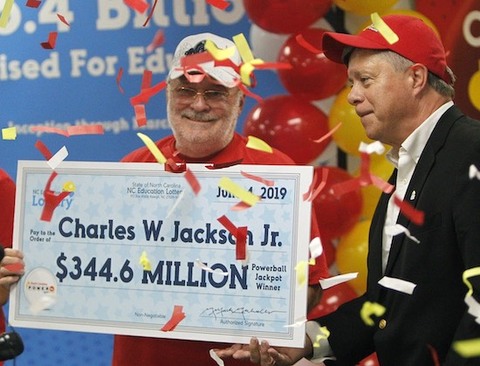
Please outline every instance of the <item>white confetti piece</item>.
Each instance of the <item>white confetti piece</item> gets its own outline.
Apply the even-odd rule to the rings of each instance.
[[[358,272],[353,272],[355,273],[348,273],[339,275],[324,279],[321,279],[319,282],[323,290],[324,290],[350,280],[357,278],[358,274]]]
[[[396,278],[394,278],[385,276],[377,282],[379,284],[384,287],[398,291],[404,293],[411,295],[412,295],[414,290],[416,286],[414,283]]]

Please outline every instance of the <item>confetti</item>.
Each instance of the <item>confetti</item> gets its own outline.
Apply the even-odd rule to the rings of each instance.
[[[228,1],[224,0],[206,0],[207,4],[209,4],[221,10],[225,10],[230,4]]]
[[[373,153],[377,153],[375,154],[382,155],[385,151],[385,147],[380,141],[376,141],[369,144],[368,144],[364,142],[360,142],[359,148],[359,152],[364,153],[371,155]]]
[[[215,60],[224,60],[231,59],[235,54],[235,48],[234,46],[226,48],[227,49],[219,49],[211,40],[207,39],[205,43],[205,49],[212,55]]]
[[[116,83],[119,90],[122,94],[124,94],[124,90],[120,83],[121,80],[123,75],[123,67],[120,67],[117,73],[116,78]]]
[[[144,143],[155,158],[156,158],[157,162],[162,164],[166,163],[167,159],[165,157],[153,141],[146,135],[142,133],[137,133],[137,137],[138,135]]]
[[[272,180],[265,179],[259,176],[254,175],[243,171],[241,171],[242,176],[243,176],[247,178],[261,183],[270,187],[275,185],[274,181]]]
[[[155,0],[150,12],[149,13],[143,25],[145,28],[150,21],[152,17],[157,4],[158,0]]]
[[[460,355],[465,358],[469,358],[476,357],[480,356],[480,338],[474,338],[476,339],[471,339],[459,341],[455,341],[453,344],[453,349]]]
[[[14,2],[14,0],[6,0],[2,11],[0,17],[0,28],[6,28],[12,9]]]
[[[70,26],[69,22],[68,22],[64,16],[58,13],[57,12],[57,16],[61,22],[68,26]]]
[[[315,348],[320,347],[320,340],[323,339],[328,339],[329,335],[330,337],[330,332],[327,327],[321,325],[319,334],[317,334],[316,338],[313,343],[313,347]]]
[[[187,168],[185,173],[185,177],[187,181],[192,189],[195,195],[199,195],[198,194],[200,191],[201,187],[200,183],[193,172],[189,169]]]
[[[22,273],[25,267],[24,268],[24,264],[20,263],[13,263],[9,264],[3,265],[3,269],[4,268],[11,272],[16,273]]]
[[[480,173],[476,166],[472,164],[469,168],[469,178],[471,179],[475,178],[479,180],[480,180]]]
[[[424,212],[416,209],[409,203],[406,201],[401,200],[396,194],[394,197],[394,204],[398,206],[400,210],[401,213],[412,222],[417,225],[423,225],[424,221]]]
[[[321,169],[322,175],[322,179],[318,186],[317,187],[313,192],[308,199],[308,201],[312,201],[316,198],[326,185],[328,176],[328,169],[323,168]]]
[[[374,322],[371,318],[372,315],[378,316],[382,316],[385,313],[386,309],[385,307],[379,304],[374,302],[366,301],[363,305],[361,311],[360,310],[360,315],[362,319],[366,325],[373,326]]]
[[[135,106],[134,104],[135,121],[136,119],[137,126],[141,127],[146,125],[147,124],[147,120],[145,106],[144,104],[136,104]]]
[[[323,290],[325,290],[331,287],[333,287],[337,285],[351,280],[357,278],[358,274],[358,272],[353,272],[355,273],[349,273],[338,275],[328,278],[319,280],[319,282]]]
[[[217,219],[236,239],[236,260],[246,260],[247,256],[246,249],[247,227],[237,227],[224,215]]]
[[[17,136],[16,129],[16,127],[9,127],[7,128],[3,128],[2,131],[2,139],[5,140],[15,140]]]
[[[467,296],[472,296],[473,294],[473,287],[469,280],[470,277],[480,276],[480,267],[475,267],[464,271],[463,275],[462,276],[463,281],[466,285],[469,291],[467,292]]]
[[[342,123],[340,122],[328,132],[328,133],[316,140],[313,140],[313,142],[318,143],[320,143],[328,139],[341,127]]]
[[[465,303],[467,304],[468,308],[468,313],[475,317],[476,318],[476,322],[480,324],[480,304],[476,301],[474,297],[468,294],[465,298]]]
[[[224,272],[218,269],[213,269],[198,259],[196,259],[195,264],[201,269],[211,273],[214,273],[225,276],[225,277],[229,275],[229,273],[228,272]]]
[[[306,323],[308,319],[306,317],[302,317],[302,318],[296,321],[292,324],[288,324],[283,326],[283,327],[290,328],[296,328],[301,326]]]
[[[260,197],[247,190],[233,182],[233,181],[226,177],[222,177],[219,182],[218,186],[228,192],[250,206],[254,206],[260,199]]]
[[[165,42],[165,38],[163,30],[157,30],[152,41],[151,42],[146,48],[146,52],[149,53],[153,52],[154,50],[160,46]]]
[[[48,39],[46,42],[42,42],[41,44],[42,48],[47,49],[54,49],[55,47],[58,34],[58,32],[54,31],[49,33]]]
[[[174,308],[172,315],[170,319],[161,329],[163,331],[173,331],[176,327],[186,316],[184,312],[183,311],[183,306],[177,305],[175,305]]]
[[[218,366],[224,366],[224,361],[218,356],[214,350],[215,349],[210,349],[209,352],[210,357],[216,362]]]
[[[309,244],[309,246],[310,254],[312,258],[316,258],[322,255],[323,251],[323,248],[322,243],[320,237],[314,237]]]
[[[395,236],[403,233],[404,234],[413,241],[417,243],[421,243],[418,239],[411,235],[409,230],[403,226],[399,224],[395,224],[395,225],[386,226],[385,229],[385,233],[390,236]]]
[[[35,146],[40,152],[46,160],[50,160],[53,155],[47,147],[42,141],[38,140],[37,141],[35,144]]]
[[[145,0],[123,0],[126,5],[136,11],[143,14],[147,9],[148,9],[149,5]]]
[[[71,193],[65,191],[57,195],[55,192],[50,189],[52,182],[58,174],[54,171],[49,178],[43,193],[45,202],[40,219],[40,220],[50,222],[53,215],[55,208],[61,203],[63,199],[67,197]]]
[[[142,87],[141,92],[137,95],[129,99],[132,106],[134,106],[138,104],[147,104],[150,98],[158,93],[166,87],[166,81],[163,81],[151,87],[145,88]]]
[[[54,294],[47,294],[42,296],[35,301],[31,303],[29,309],[34,316],[42,311],[50,309],[54,306],[57,300],[56,295]]]
[[[52,170],[55,170],[61,162],[65,160],[65,159],[68,155],[68,151],[66,147],[64,145],[58,152],[47,161],[48,165],[50,166]]]
[[[151,263],[147,256],[147,255],[146,251],[143,251],[140,257],[139,262],[142,266],[144,271],[151,271],[152,269]]]
[[[28,7],[34,8],[38,8],[40,6],[41,2],[40,0],[27,0],[26,5]]]
[[[75,184],[71,181],[66,181],[68,182],[65,182],[62,188],[62,191],[71,192],[75,192],[76,188]]]
[[[312,44],[305,40],[305,39],[301,33],[300,32],[295,38],[298,44],[310,52],[314,54],[317,54],[322,53],[322,50],[320,50],[313,46]]]
[[[379,284],[384,287],[404,293],[411,295],[412,295],[414,290],[416,286],[414,283],[407,281],[401,279],[385,276],[379,280],[378,283]]]
[[[378,13],[372,13],[371,15],[371,19],[374,26],[376,28],[389,44],[393,44],[397,42],[398,42],[399,38],[397,34],[387,25],[379,15]]]
[[[260,139],[256,137],[252,136],[248,136],[246,147],[249,148],[256,150],[263,151],[268,153],[272,153],[273,151],[272,147],[270,147],[267,143]]]

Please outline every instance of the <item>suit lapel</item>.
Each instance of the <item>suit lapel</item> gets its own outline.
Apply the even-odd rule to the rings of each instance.
[[[435,127],[421,155],[406,191],[404,200],[416,207],[417,203],[429,174],[435,162],[437,152],[444,144],[450,130],[456,120],[463,115],[456,107],[450,107],[442,116]],[[386,275],[390,274],[400,251],[403,242],[406,237],[403,235],[398,235],[393,238],[385,274]],[[410,220],[401,213],[400,214],[396,223],[408,228],[410,224]]]

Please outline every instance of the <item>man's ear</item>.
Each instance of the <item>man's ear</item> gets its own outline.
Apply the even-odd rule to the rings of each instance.
[[[422,64],[416,63],[410,67],[412,80],[412,84],[413,88],[418,89],[419,91],[424,89],[428,82],[428,70],[426,66]]]

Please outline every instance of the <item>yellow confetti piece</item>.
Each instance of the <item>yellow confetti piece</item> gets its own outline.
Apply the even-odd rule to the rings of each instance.
[[[389,44],[393,44],[397,42],[399,39],[398,35],[389,27],[379,15],[377,12],[371,14],[371,19],[374,26],[376,28]]]
[[[254,60],[254,58],[253,54],[243,33],[241,33],[234,36],[233,40],[239,51],[241,57],[244,63],[246,63],[250,62]]]
[[[360,310],[360,315],[362,319],[367,325],[372,326],[374,325],[374,321],[371,318],[372,315],[379,316],[383,315],[385,313],[386,309],[385,307],[377,303],[366,301],[363,305],[361,311]]]
[[[215,60],[225,60],[229,59],[234,56],[235,52],[235,48],[233,47],[229,47],[225,49],[219,49],[211,40],[207,40],[205,44],[205,49],[213,56]]]
[[[262,140],[256,137],[252,136],[248,136],[248,140],[246,146],[248,148],[263,151],[268,153],[272,153],[273,151],[272,147]]]
[[[471,277],[479,276],[480,274],[480,267],[475,267],[464,271],[462,278],[463,278],[463,282],[465,283],[469,290],[466,296],[466,297],[471,296],[472,296],[473,292],[473,288],[469,280],[467,280]]]
[[[2,131],[2,139],[7,140],[15,140],[17,135],[16,132],[16,127],[10,127],[8,128],[3,128]]]
[[[474,338],[476,339],[471,339],[459,341],[454,341],[453,346],[454,350],[461,356],[465,358],[477,357],[480,356],[480,338]]]
[[[250,86],[251,85],[250,76],[255,69],[255,65],[258,65],[264,63],[264,61],[260,59],[254,59],[253,61],[244,63],[240,66],[240,74],[242,83],[248,86]]]
[[[316,348],[320,347],[320,342],[318,342],[322,339],[328,339],[329,335],[330,337],[330,332],[327,328],[326,326],[323,326],[319,328],[321,333],[317,335],[315,340],[313,343],[313,347]]]
[[[146,135],[142,133],[137,133],[137,136],[139,136],[152,154],[156,159],[158,163],[162,164],[166,163],[167,159],[165,157],[153,141]]]
[[[147,255],[146,251],[143,251],[140,258],[139,263],[142,265],[143,269],[143,270],[150,271],[152,270],[152,267],[150,262],[147,256]]]
[[[69,192],[73,192],[77,189],[76,188],[75,184],[71,181],[68,181],[64,183],[63,187],[63,191]]]
[[[297,276],[297,284],[298,286],[302,286],[307,282],[308,274],[308,267],[309,263],[306,261],[299,261],[295,267],[295,269]]]
[[[11,12],[14,2],[14,0],[6,0],[4,7],[1,13],[0,20],[0,27],[2,28],[6,28],[8,21],[10,17]]]
[[[241,200],[243,202],[250,206],[254,206],[260,199],[260,197],[246,190],[242,187],[238,185],[226,177],[222,177],[218,185],[221,188],[225,190]]]

